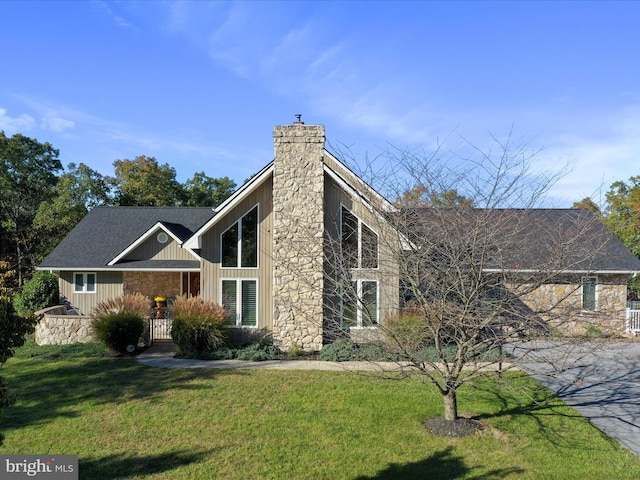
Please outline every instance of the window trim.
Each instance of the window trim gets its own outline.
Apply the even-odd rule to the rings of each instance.
[[[581,300],[581,310],[584,312],[597,312],[599,304],[598,299],[599,287],[599,280],[597,276],[592,275],[590,276],[583,276],[581,279],[581,286],[580,290]],[[585,308],[585,287],[586,281],[591,279],[595,280],[593,285],[594,291],[594,309],[589,309]]]
[[[219,304],[224,307],[224,302],[223,298],[224,294],[223,285],[224,281],[231,281],[236,283],[236,315],[235,324],[228,324],[227,328],[240,328],[255,329],[259,328],[260,323],[259,320],[259,278],[251,278],[238,277],[234,278],[220,278],[220,287]],[[255,309],[255,319],[256,317],[255,325],[242,325],[242,281],[254,281],[256,290]]]
[[[344,290],[341,292],[340,305],[340,324],[342,329],[376,329],[380,324],[380,283],[378,280],[366,278],[352,279],[351,282],[356,283],[357,306],[356,307],[356,325],[352,326],[344,326],[344,303],[345,299]],[[375,287],[376,295],[376,321],[370,325],[363,325],[363,310],[362,306],[363,286],[363,282],[375,283],[376,289]]]
[[[340,247],[341,261],[344,262],[344,259],[342,251],[343,229],[343,210],[345,210],[351,214],[357,221],[357,240],[358,244],[357,249],[357,267],[350,267],[351,270],[380,270],[380,237],[379,233],[363,220],[344,204],[340,202],[340,210],[339,214],[340,220],[339,236],[340,240]],[[375,267],[362,267],[363,259],[362,229],[363,225],[376,236],[376,253],[375,257],[376,263]]]
[[[72,280],[73,286],[73,294],[97,294],[97,272],[74,272]],[[80,275],[82,276],[82,290],[78,290],[77,287],[76,277]],[[89,286],[88,277],[93,274],[93,290],[88,290],[88,284]]]
[[[231,224],[223,231],[219,234],[220,250],[220,268],[229,270],[248,269],[254,270],[259,269],[260,265],[260,203],[258,202],[244,212],[236,221]],[[256,208],[256,267],[242,267],[242,219],[250,213],[250,212]],[[223,235],[237,224],[238,229],[237,250],[237,266],[224,266],[223,261],[224,257],[223,252]]]

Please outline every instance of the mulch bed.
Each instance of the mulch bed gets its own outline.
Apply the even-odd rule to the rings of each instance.
[[[432,435],[443,437],[458,438],[473,435],[478,431],[484,429],[480,421],[468,418],[459,418],[454,421],[447,420],[443,417],[436,417],[426,420],[423,424]]]

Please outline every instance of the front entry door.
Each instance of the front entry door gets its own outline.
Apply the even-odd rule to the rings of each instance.
[[[191,297],[199,296],[200,292],[200,272],[183,272],[182,277],[182,294]]]

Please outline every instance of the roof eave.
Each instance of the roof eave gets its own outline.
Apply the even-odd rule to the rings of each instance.
[[[181,246],[196,255],[193,250],[201,248],[201,236],[205,233],[217,223],[225,214],[236,206],[263,183],[273,173],[273,162],[271,162],[259,172],[250,180],[241,187],[230,197],[219,206],[214,209],[216,215],[204,225],[188,239]]]

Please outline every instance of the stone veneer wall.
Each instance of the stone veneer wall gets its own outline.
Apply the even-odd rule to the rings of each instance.
[[[324,127],[298,124],[287,126],[276,126],[273,133],[275,155],[273,179],[273,259],[274,343],[285,351],[296,345],[307,351],[316,351],[322,349],[323,298],[324,174],[323,156],[325,137]]]
[[[597,311],[581,311],[582,293],[580,286],[570,282],[546,284],[539,287],[521,299],[534,311],[544,311],[551,305],[558,304],[553,313],[553,317],[546,315],[541,316],[553,326],[570,334],[581,335],[588,333],[589,327],[595,327],[601,330],[604,334],[613,335],[625,335],[625,321],[627,290],[627,275],[599,275],[597,289]]]
[[[34,336],[35,342],[39,345],[55,345],[79,343],[85,343],[94,341],[91,330],[92,318],[87,316],[69,315],[65,314],[66,310],[66,306],[56,306],[36,312],[36,316],[42,316],[36,325]]]
[[[159,294],[166,297],[176,297],[181,295],[181,274],[178,272],[123,272],[123,290],[125,294],[132,294],[139,293],[152,299]]]

